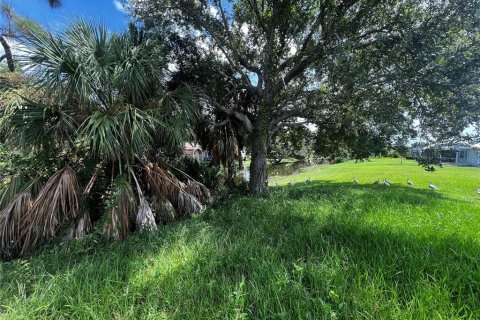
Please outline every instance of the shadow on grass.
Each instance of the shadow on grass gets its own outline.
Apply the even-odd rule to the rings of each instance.
[[[350,184],[318,182],[309,185],[279,188],[262,197],[243,197],[222,202],[197,217],[171,225],[153,234],[136,235],[117,245],[91,237],[85,241],[60,244],[26,262],[19,261],[3,264],[1,289],[4,302],[14,308],[16,303],[8,297],[17,296],[17,283],[25,283],[27,296],[18,301],[33,309],[37,303],[47,306],[44,314],[54,315],[66,310],[69,298],[74,298],[79,307],[86,304],[102,318],[123,311],[119,305],[128,305],[132,311],[125,318],[143,318],[149,313],[164,313],[170,318],[234,318],[240,314],[250,318],[426,318],[435,313],[442,318],[480,316],[480,252],[478,243],[459,235],[413,234],[397,229],[390,230],[364,223],[359,215],[352,215],[345,211],[360,202],[349,201],[349,197],[356,197],[365,205],[376,202],[399,202],[417,206],[428,206],[453,200],[439,193],[396,186],[386,190],[379,186],[354,186]],[[328,200],[332,203],[339,203],[336,213],[312,213],[301,200]],[[41,284],[49,282],[50,277],[59,279],[55,283],[62,295],[49,295]],[[105,300],[93,300],[96,292],[106,295]]]

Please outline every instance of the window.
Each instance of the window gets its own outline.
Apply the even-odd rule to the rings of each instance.
[[[466,155],[466,151],[464,150],[462,151],[460,151],[459,155],[459,159],[464,159]]]

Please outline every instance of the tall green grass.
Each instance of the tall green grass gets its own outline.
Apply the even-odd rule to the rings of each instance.
[[[111,243],[91,235],[86,240],[52,244],[46,251],[29,259],[0,264],[0,317],[7,319],[353,319],[469,319],[480,318],[480,201],[474,190],[480,186],[480,169],[448,167],[429,174],[409,160],[401,166],[398,159],[376,159],[362,164],[348,163],[314,169],[292,177],[273,178],[271,184],[279,183],[269,194],[257,197],[237,197],[221,201],[198,216],[168,226],[155,233],[132,236],[122,243]],[[387,177],[393,184],[390,188],[371,184],[377,178]],[[428,190],[427,185],[430,180],[439,186],[439,193]],[[298,182],[294,188],[284,185],[293,178]],[[407,177],[415,182],[413,189],[405,184]],[[353,185],[352,175],[360,180],[361,185]],[[309,177],[314,181],[310,184],[302,183]]]

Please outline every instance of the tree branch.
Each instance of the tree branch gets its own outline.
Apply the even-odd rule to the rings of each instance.
[[[217,109],[217,110],[221,111],[230,116],[233,116],[243,123],[245,129],[250,133],[254,132],[253,131],[253,125],[248,116],[242,113],[227,108],[221,105],[208,96],[206,95],[202,95],[201,97],[207,101],[211,105]]]

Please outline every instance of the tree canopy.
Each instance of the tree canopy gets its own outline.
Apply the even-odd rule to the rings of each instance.
[[[230,101],[217,101],[211,96],[205,99],[206,104],[240,121],[250,137],[252,154],[250,192],[260,192],[266,188],[266,157],[269,141],[273,133],[285,126],[293,126],[303,122],[317,123],[322,128],[343,124],[350,118],[353,129],[387,137],[410,130],[416,119],[433,134],[443,135],[457,133],[471,123],[478,120],[478,75],[479,1],[430,1],[400,0],[378,1],[354,0],[335,1],[325,0],[300,1],[284,0],[240,0],[236,1],[206,0],[155,0],[149,1],[129,0],[130,7],[135,17],[144,24],[149,33],[158,36],[175,33],[179,39],[189,39],[204,55],[209,57],[212,68],[235,87]],[[250,96],[248,106],[237,104],[234,98],[241,94]]]

